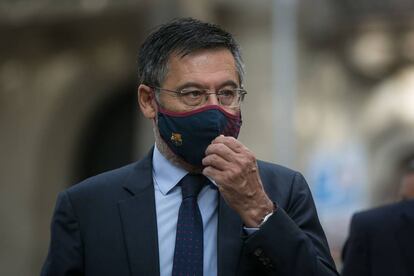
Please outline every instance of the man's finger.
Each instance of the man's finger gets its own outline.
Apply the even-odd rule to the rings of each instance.
[[[219,135],[221,136],[216,137],[212,142],[212,144],[216,144],[220,143],[224,144],[231,149],[237,153],[239,153],[246,149],[246,147],[239,141],[235,138],[230,136]]]
[[[210,144],[207,148],[205,153],[207,157],[208,156],[214,154],[215,154],[221,157],[225,160],[229,162],[231,162],[235,161],[235,156],[236,152],[235,152],[230,148],[226,145],[222,143],[216,143],[214,144]]]
[[[222,181],[221,182],[222,178],[221,176],[223,172],[211,166],[208,166],[203,169],[202,174],[207,177],[209,177],[212,179],[219,185]]]
[[[207,167],[209,166],[213,167],[218,170],[223,171],[228,167],[229,162],[225,159],[222,157],[218,155],[213,153],[214,154],[210,154],[203,158],[202,162],[203,166]]]

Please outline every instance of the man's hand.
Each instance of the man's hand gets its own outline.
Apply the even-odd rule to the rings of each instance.
[[[256,159],[253,153],[246,147],[233,137],[226,137],[220,134],[209,146],[206,150],[206,157],[202,160],[204,167],[203,174],[213,179],[217,184],[221,194],[229,206],[237,212],[247,227],[257,227],[265,216],[267,214],[273,211],[273,204],[264,191],[258,170]]]

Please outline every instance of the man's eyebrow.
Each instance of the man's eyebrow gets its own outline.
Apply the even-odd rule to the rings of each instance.
[[[235,88],[240,86],[234,81],[232,80],[228,80],[226,81],[220,85],[220,87],[229,86],[233,86]]]
[[[186,88],[193,87],[199,88],[202,89],[203,87],[204,86],[199,83],[195,82],[187,82],[183,84],[179,86],[178,86],[176,90],[179,91]]]
[[[201,84],[197,82],[187,82],[181,85],[176,88],[177,91],[181,91],[181,90],[186,88],[193,87],[203,89],[205,89],[205,87]],[[235,88],[239,87],[239,86],[235,81],[231,80],[228,80],[218,85],[219,88],[227,86],[231,86]]]

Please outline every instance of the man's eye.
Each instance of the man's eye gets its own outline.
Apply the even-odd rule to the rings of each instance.
[[[228,89],[223,89],[225,90],[220,90],[218,94],[221,96],[228,97],[234,97],[236,93],[234,90]]]
[[[201,90],[185,90],[187,91],[182,91],[181,94],[186,97],[193,98],[198,98],[202,96],[204,92]]]

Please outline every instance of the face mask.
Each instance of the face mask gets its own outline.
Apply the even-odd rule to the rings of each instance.
[[[176,155],[180,157],[185,161],[190,164],[198,166],[202,166],[202,160],[205,156],[205,150],[215,138],[222,134],[226,136],[231,136],[237,139],[242,122],[240,112],[236,115],[230,114],[219,106],[214,105],[210,105],[198,109],[187,112],[173,112],[165,110],[159,107],[158,118],[158,127],[160,135],[163,140]]]

